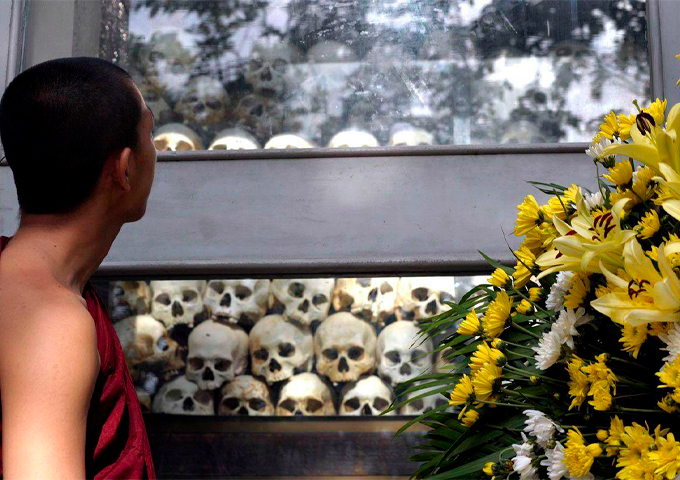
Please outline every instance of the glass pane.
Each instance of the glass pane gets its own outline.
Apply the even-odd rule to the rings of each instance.
[[[650,97],[644,0],[370,0],[339,2],[332,0],[277,0],[229,1],[133,0],[129,12],[110,7],[121,3],[104,0],[100,55],[120,62],[133,72],[159,122],[159,150],[333,147],[470,144],[509,144],[588,141],[606,113],[632,110],[631,100],[636,97],[643,103]]]
[[[420,322],[450,309],[446,302],[458,301],[457,292],[464,293],[474,286],[486,282],[486,276],[467,277],[420,277],[281,279],[268,280],[242,279],[119,281],[108,284],[109,309],[126,356],[140,399],[148,412],[186,415],[309,416],[375,416],[387,409],[396,397],[401,401],[424,392],[401,395],[400,385],[423,373],[446,372],[456,367],[453,359],[434,351],[432,342],[416,343]],[[389,414],[417,415],[447,402],[444,395],[416,400]]]

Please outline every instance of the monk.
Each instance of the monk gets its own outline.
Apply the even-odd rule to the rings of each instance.
[[[127,71],[105,60],[84,57],[57,59],[36,65],[19,74],[8,86],[0,102],[0,138],[15,182],[20,210],[20,226],[11,238],[0,237],[0,476],[6,479],[151,478],[155,476],[140,406],[115,332],[102,303],[88,281],[107,254],[123,224],[143,218],[154,177],[156,154],[152,138],[155,118]]]

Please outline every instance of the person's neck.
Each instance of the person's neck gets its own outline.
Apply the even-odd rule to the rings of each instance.
[[[56,281],[80,296],[89,279],[103,261],[122,226],[122,222],[111,222],[111,216],[101,212],[96,212],[92,208],[66,215],[23,215],[18,229],[12,240],[27,254],[31,256],[53,276]]]

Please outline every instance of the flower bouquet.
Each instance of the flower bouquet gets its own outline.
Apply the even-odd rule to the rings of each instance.
[[[667,110],[667,102],[658,100],[630,114],[608,114],[587,153],[597,165],[598,191],[591,192],[581,187],[531,182],[550,199],[542,206],[529,194],[520,206],[514,233],[523,238],[513,269],[486,257],[495,269],[486,283],[475,287],[444,313],[423,323],[423,336],[438,338],[442,369],[420,377],[407,386],[411,401],[430,395],[446,396],[449,401],[403,426],[403,430],[417,421],[430,427],[413,460],[421,464],[414,478],[622,479],[680,479],[680,103]]]

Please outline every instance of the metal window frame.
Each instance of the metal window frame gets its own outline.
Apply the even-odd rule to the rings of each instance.
[[[447,146],[337,150],[319,149],[289,151],[191,152],[159,155],[158,173],[147,216],[139,223],[125,226],[98,274],[107,277],[182,276],[292,276],[370,274],[452,274],[480,272],[489,268],[477,250],[508,263],[515,263],[509,247],[517,247],[517,238],[503,237],[512,231],[517,204],[533,189],[524,182],[529,179],[567,184],[574,182],[595,189],[595,168],[584,152],[586,144],[550,144],[519,146]],[[98,14],[87,0],[10,0],[12,11],[22,12],[23,28],[8,29],[9,35],[0,36],[0,50],[14,50],[14,57],[28,66],[50,58],[74,54],[97,54],[73,43],[73,25],[83,25],[83,16]],[[669,52],[680,52],[680,38],[674,33],[680,19],[677,0],[647,0],[648,41],[653,97],[667,98],[670,104],[680,101],[680,88],[675,88],[675,79],[680,78],[680,64]],[[11,234],[17,223],[17,208],[10,170],[0,166],[0,233]],[[252,227],[225,214],[225,204],[263,221]],[[41,25],[40,34],[33,34],[32,25]],[[237,234],[227,225],[228,221],[239,228]],[[11,24],[22,25],[14,16]],[[30,34],[19,42],[26,29]],[[50,43],[41,39],[50,34]]]

